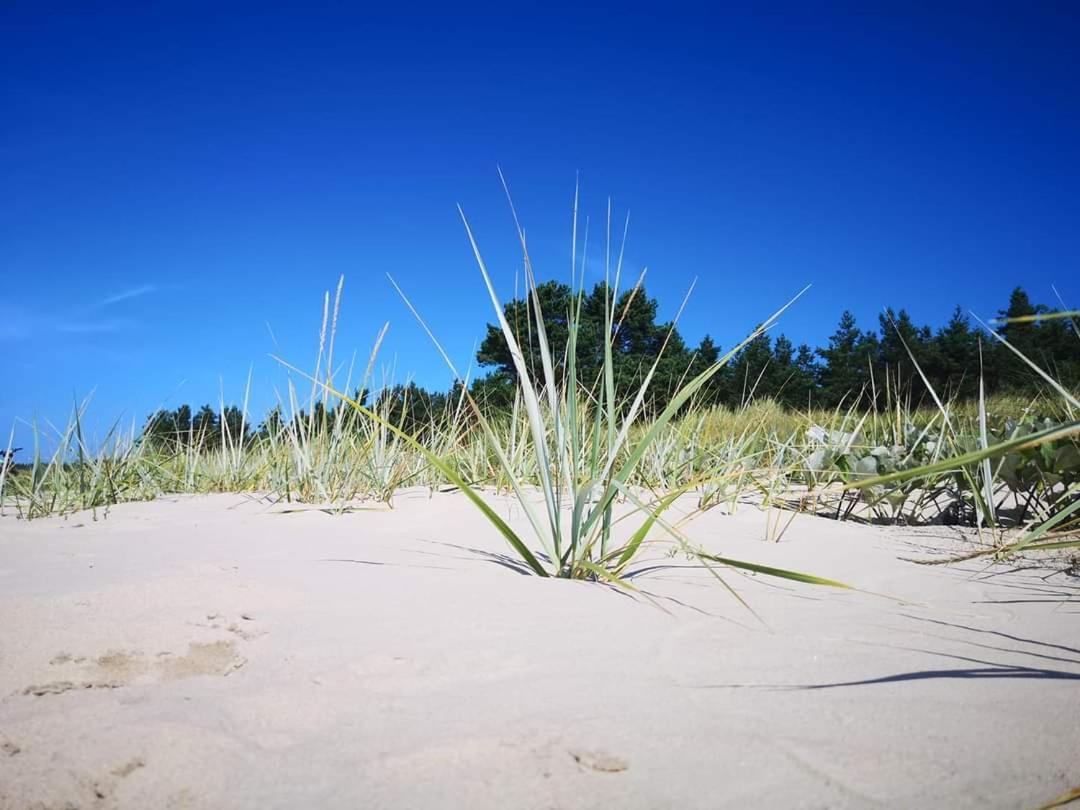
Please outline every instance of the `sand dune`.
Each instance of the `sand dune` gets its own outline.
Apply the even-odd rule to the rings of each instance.
[[[641,563],[634,595],[601,585],[522,576],[501,539],[460,495],[404,491],[392,511],[376,506],[337,516],[229,495],[179,498],[114,507],[105,519],[87,514],[28,523],[0,518],[0,808],[447,808],[1036,807],[1080,783],[1080,581],[1041,569],[970,562],[948,567],[919,567],[899,559],[970,542],[957,530],[871,527],[799,516],[780,543],[764,542],[765,515],[752,507],[706,513],[687,526],[692,539],[728,555],[842,579],[873,593],[838,591],[733,574],[725,578],[761,619],[748,612],[709,573],[663,553]],[[516,526],[524,522],[509,501],[491,496]]]

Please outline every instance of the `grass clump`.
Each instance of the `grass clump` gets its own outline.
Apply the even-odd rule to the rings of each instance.
[[[651,387],[671,377],[668,350],[678,314],[655,354],[628,378],[615,350],[628,312],[643,289],[643,274],[624,286],[623,243],[613,250],[609,207],[603,284],[585,293],[587,235],[579,248],[575,194],[570,288],[557,339],[546,331],[550,322],[523,230],[510,203],[524,268],[526,304],[521,321],[508,318],[468,220],[461,220],[515,372],[509,404],[492,409],[468,384],[414,308],[405,300],[457,378],[452,393],[418,407],[414,386],[394,385],[391,374],[375,385],[378,354],[388,327],[379,331],[361,376],[335,358],[335,340],[343,287],[326,294],[313,374],[291,367],[285,394],[256,431],[246,408],[251,376],[241,408],[221,403],[180,419],[153,419],[140,431],[114,424],[102,442],[92,443],[82,433],[88,401],[77,405],[63,429],[34,425],[31,462],[16,465],[11,440],[0,458],[0,510],[31,519],[175,493],[246,492],[340,511],[370,499],[390,505],[405,486],[460,489],[503,536],[526,568],[538,576],[628,582],[635,561],[659,537],[705,566],[728,565],[761,572],[755,564],[711,556],[691,544],[680,528],[688,517],[716,506],[760,508],[768,514],[766,536],[777,541],[800,510],[838,518],[900,523],[950,522],[974,526],[986,540],[981,555],[1080,548],[1080,403],[1075,395],[991,330],[987,330],[1045,385],[1039,396],[985,395],[980,376],[977,402],[939,396],[911,351],[910,361],[935,407],[914,406],[899,372],[889,371],[833,409],[795,409],[750,395],[737,407],[708,404],[711,383],[774,323],[786,306],[715,362],[692,364],[676,385],[658,397]],[[507,493],[521,506],[529,531],[516,531],[484,500],[484,487]],[[793,572],[765,572],[805,581],[823,581]],[[677,503],[680,520],[667,518]]]
[[[577,264],[577,202],[575,198],[572,274],[576,292],[565,315],[568,335],[565,352],[557,356],[550,347],[537,283],[524,232],[510,201],[523,258],[531,318],[525,329],[535,330],[540,357],[525,357],[517,332],[507,320],[472,229],[461,211],[466,233],[516,371],[515,415],[522,413],[524,429],[519,437],[513,418],[509,436],[498,428],[462,385],[461,389],[483,442],[496,460],[497,475],[514,495],[532,529],[538,550],[498,515],[450,461],[351,397],[324,385],[358,413],[391,430],[466,494],[511,546],[526,567],[537,576],[609,581],[624,584],[628,569],[654,527],[662,528],[681,548],[707,566],[717,563],[807,582],[835,585],[840,584],[808,575],[712,556],[693,548],[678,529],[664,520],[662,515],[679,498],[701,482],[693,473],[654,498],[633,487],[651,451],[658,448],[673,422],[715,374],[746,344],[774,322],[783,309],[761,324],[744,342],[679,387],[664,408],[647,421],[642,418],[649,387],[668,343],[663,343],[633,398],[620,400],[615,395],[613,345],[618,336],[622,314],[616,307],[622,270],[622,247],[614,268],[605,266],[605,328],[598,351],[604,357],[596,379],[585,379],[577,369],[579,329],[584,291],[584,262]],[[616,540],[614,506],[619,500],[630,504],[641,522],[628,538]],[[459,380],[462,376],[408,299],[404,299]],[[536,479],[528,480],[520,473],[526,454]],[[629,298],[640,288],[640,276]],[[540,367],[538,378],[530,371]]]

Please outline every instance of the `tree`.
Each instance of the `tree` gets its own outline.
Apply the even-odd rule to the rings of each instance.
[[[932,366],[932,335],[929,327],[916,327],[906,309],[901,309],[897,314],[890,306],[879,317],[880,335],[878,359],[881,370],[888,373],[893,381],[910,390],[914,404],[923,401],[928,392],[916,365],[926,373],[928,368]]]
[[[766,376],[772,367],[773,355],[771,338],[764,332],[755,337],[741,349],[731,361],[731,378],[732,388],[729,394],[728,404],[735,406],[742,406],[752,399],[760,399],[774,395],[775,391],[772,378]]]
[[[190,406],[186,404],[182,404],[173,413],[172,423],[175,433],[178,437],[186,437],[190,432],[192,424],[192,415]]]
[[[1071,320],[1060,318],[1038,318],[1053,313],[1048,306],[1033,303],[1022,288],[1018,287],[1011,292],[1008,308],[999,312],[999,317],[1005,321],[997,331],[1010,345],[1067,387],[1073,387],[1080,384],[1080,336]],[[1005,345],[997,342],[993,348],[993,356],[1000,380],[1000,387],[1007,390],[1033,390],[1041,388],[1044,384],[1025,362]]]
[[[691,368],[692,354],[672,323],[657,323],[658,304],[640,287],[620,294],[614,305],[615,319],[611,333],[614,378],[617,399],[629,400],[636,394],[666,341],[666,345],[650,385],[647,403],[650,407],[662,407]],[[599,284],[580,300],[576,362],[578,380],[591,390],[600,384],[604,356],[605,312],[610,305],[610,290],[603,284]],[[536,289],[557,381],[562,382],[568,343],[570,307],[579,303],[569,285],[549,281],[538,285]],[[528,373],[536,386],[544,383],[539,340],[533,317],[533,302],[530,298],[510,300],[504,307],[504,316],[522,350]],[[477,382],[475,388],[486,393],[499,392],[505,400],[507,381],[517,382],[517,371],[501,328],[489,322],[485,337],[478,350],[477,360],[481,366],[494,368],[494,374],[499,376],[489,384]]]
[[[219,437],[219,442],[224,442],[226,435],[230,443],[234,446],[242,441],[246,442],[250,436],[251,428],[240,408],[230,405],[225,408],[219,419],[219,425],[221,433]]]
[[[970,321],[958,305],[946,326],[939,330],[934,339],[936,364],[933,375],[934,384],[941,387],[942,396],[953,395],[963,398],[971,398],[978,395],[980,337],[971,327]],[[995,381],[987,373],[983,380],[988,385]],[[992,371],[986,367],[985,372]]]
[[[247,442],[253,431],[243,412],[237,406],[227,406],[220,415],[207,403],[192,417],[191,406],[184,404],[172,411],[160,410],[149,416],[143,430],[143,438],[157,448],[174,451],[193,446],[197,448],[216,448],[221,446],[225,433],[233,445],[242,440]],[[274,409],[266,419],[280,418],[280,409]]]
[[[845,310],[826,348],[796,347],[784,334],[754,336],[693,398],[697,404],[737,407],[752,398],[772,398],[789,408],[832,407],[841,402],[853,404],[862,393],[861,407],[868,406],[872,372],[878,397],[884,396],[886,367],[892,384],[898,379],[913,392],[913,404],[919,405],[926,391],[911,354],[935,391],[944,398],[970,399],[978,395],[981,341],[985,389],[988,394],[1003,390],[1036,391],[1045,385],[1014,353],[974,327],[958,305],[947,323],[936,331],[915,324],[906,310],[889,308],[879,317],[880,335],[860,330],[852,313]],[[641,288],[618,295],[611,337],[616,397],[625,404],[633,399],[664,345],[644,405],[653,412],[667,404],[682,382],[692,379],[719,361],[720,348],[707,333],[696,347],[689,347],[671,323],[658,323],[658,304]],[[604,361],[603,343],[611,295],[603,284],[577,297],[568,285],[550,281],[537,287],[558,382],[565,373],[570,307],[580,307],[577,361],[578,380],[596,393]],[[1080,386],[1080,333],[1069,319],[1032,317],[1051,314],[1018,287],[1012,290],[1000,332],[1011,344],[1068,388]],[[220,448],[225,434],[234,442],[251,434],[245,417],[234,405],[219,413],[206,404],[194,414],[186,403],[171,411],[162,409],[147,418],[143,439],[168,450]],[[461,403],[461,382],[443,394],[409,383],[372,392],[358,389],[353,398],[366,407],[379,408],[410,434],[424,436]],[[491,372],[471,382],[470,394],[488,415],[508,414],[517,394],[517,373],[501,329],[490,323],[476,359]],[[302,411],[285,420],[280,406],[271,409],[258,429],[260,437],[276,436],[288,427],[319,432],[338,424],[358,431],[363,419],[341,402],[329,407],[316,400],[311,414]],[[515,299],[504,306],[504,314],[518,338],[535,385],[544,384],[539,341],[532,318],[533,300]],[[457,418],[471,419],[471,411],[466,407]]]
[[[192,421],[193,440],[195,445],[210,448],[217,447],[219,435],[218,424],[218,416],[209,404],[205,404],[195,415]]]
[[[836,332],[830,337],[828,346],[817,351],[823,362],[818,371],[818,383],[823,404],[830,407],[870,390],[870,368],[878,354],[878,341],[875,334],[859,330],[854,315],[849,311],[843,312]]]
[[[720,355],[720,346],[715,343],[708,333],[703,338],[694,352],[687,378],[691,380],[719,361]],[[708,405],[720,403],[727,394],[730,368],[724,367],[714,374],[699,393],[696,398],[699,403]]]
[[[1011,292],[1008,307],[997,314],[1006,321],[997,331],[1014,348],[1028,358],[1034,360],[1038,346],[1038,328],[1034,321],[1022,320],[1039,314],[1040,310],[1045,311],[1045,307],[1035,307],[1026,292],[1019,285]],[[1010,390],[1025,389],[1032,385],[1031,372],[1025,363],[1004,345],[996,343],[994,349],[994,356],[1000,387]]]
[[[792,380],[787,389],[789,396],[785,398],[786,403],[795,407],[809,407],[817,393],[816,381],[820,373],[814,350],[806,343],[799,345],[794,363],[794,374]]]
[[[172,411],[160,410],[150,415],[143,429],[143,437],[156,447],[169,450],[175,450],[186,445],[189,441],[191,433],[192,422],[191,407],[185,403]]]
[[[1034,359],[1063,385],[1072,388],[1080,386],[1080,335],[1074,329],[1072,322],[1066,319],[1048,319],[1039,324],[1038,330],[1037,351]]]
[[[268,413],[259,427],[258,434],[261,438],[277,438],[281,433],[285,425],[282,415],[282,409],[280,405],[275,405]]]
[[[470,394],[482,410],[488,413],[501,412],[509,412],[513,405],[517,383],[514,376],[502,370],[498,370],[485,376],[475,379],[470,386]]]
[[[695,356],[694,360],[697,366],[702,371],[714,364],[719,360],[720,352],[720,347],[716,345],[709,334],[705,334],[695,352]]]
[[[568,341],[569,324],[568,317],[574,297],[571,289],[568,285],[553,281],[548,281],[537,285],[535,292],[539,301],[548,342],[556,361],[561,365]],[[521,299],[514,299],[503,306],[503,314],[522,350],[529,375],[533,380],[542,379],[542,367],[539,336],[535,328],[534,305],[532,296]],[[516,380],[517,373],[509,348],[499,324],[489,323],[475,358],[482,367],[492,367]]]
[[[767,375],[767,388],[770,396],[782,404],[793,407],[807,407],[813,389],[815,372],[812,349],[804,343],[796,349],[791,341],[781,333],[774,342],[771,368]]]
[[[383,389],[376,399],[375,410],[391,423],[412,436],[424,436],[432,427],[445,413],[448,395],[444,393],[433,393],[419,386],[414,382],[410,382],[406,385],[396,385]]]

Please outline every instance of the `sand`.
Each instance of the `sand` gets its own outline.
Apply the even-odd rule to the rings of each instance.
[[[970,562],[947,567],[916,566],[901,559],[968,543],[958,530],[865,526],[800,515],[779,543],[764,542],[765,514],[747,505],[728,515],[715,508],[688,525],[689,536],[717,552],[834,577],[894,598],[732,575],[727,580],[761,617],[759,622],[710,576],[680,557],[659,557],[632,581],[654,601],[603,585],[525,577],[508,564],[504,542],[460,495],[406,491],[391,512],[379,505],[337,516],[310,509],[292,512],[242,495],[180,497],[115,507],[107,514],[25,522],[0,518],[0,808],[454,808],[1035,807],[1080,784],[1080,580],[1043,569]],[[520,509],[493,495],[499,510],[523,527]]]

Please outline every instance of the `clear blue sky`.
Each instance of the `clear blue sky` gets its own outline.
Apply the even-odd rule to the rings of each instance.
[[[581,171],[584,212],[592,217],[594,263],[607,195],[632,218],[627,258],[634,270],[648,264],[647,288],[670,316],[693,277],[700,281],[680,328],[691,343],[707,332],[728,346],[808,282],[815,287],[780,326],[795,342],[824,343],[845,307],[871,328],[882,305],[906,306],[917,321],[940,325],[956,304],[992,316],[1019,282],[1039,301],[1052,302],[1051,283],[1073,302],[1080,301],[1080,17],[1044,4],[971,5],[967,11],[870,14],[838,6],[830,13],[777,7],[769,13],[679,11],[677,7],[534,10],[503,4],[479,12],[455,5],[373,13],[363,4],[142,3],[85,13],[16,1],[0,8],[0,273],[3,279],[1,427],[34,416],[62,419],[73,397],[95,389],[94,425],[121,416],[140,420],[160,404],[217,402],[220,377],[228,400],[240,398],[249,365],[254,367],[253,404],[261,414],[285,378],[266,355],[275,349],[267,323],[288,359],[309,367],[316,351],[322,292],[347,276],[339,350],[365,356],[382,322],[392,322],[382,359],[397,377],[444,389],[450,376],[384,277],[392,272],[464,366],[492,313],[454,208],[463,204],[505,295],[512,293],[517,257],[512,226],[494,167],[507,172],[542,275],[566,279],[569,266],[569,218],[575,173]]]

